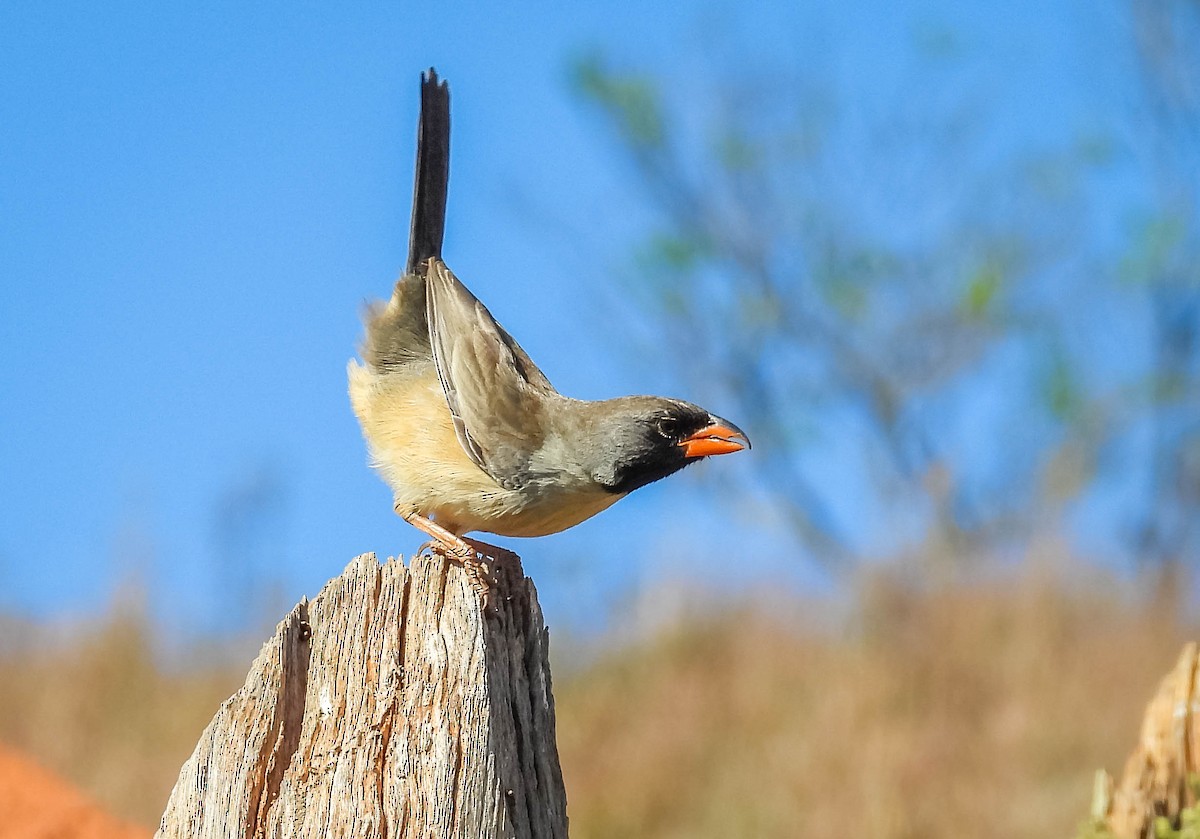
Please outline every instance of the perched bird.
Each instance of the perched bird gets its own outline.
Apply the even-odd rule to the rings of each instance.
[[[685,401],[649,396],[632,396],[600,401],[580,401],[561,395],[516,342],[442,261],[449,155],[449,90],[432,68],[422,78],[414,197],[408,264],[388,303],[374,305],[367,314],[361,365],[352,359],[348,368],[350,397],[373,462],[394,492],[394,511],[430,536],[443,553],[470,564],[494,547],[462,538],[464,533],[479,531],[519,538],[557,533],[599,513],[629,493],[704,458],[750,448],[746,435],[730,422]]]

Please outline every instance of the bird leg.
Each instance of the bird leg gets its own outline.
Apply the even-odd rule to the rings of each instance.
[[[485,609],[488,604],[490,589],[490,570],[481,556],[481,552],[472,544],[428,518],[415,512],[399,513],[406,521],[432,537],[431,548],[446,558],[460,563],[468,575],[472,589],[480,596]]]

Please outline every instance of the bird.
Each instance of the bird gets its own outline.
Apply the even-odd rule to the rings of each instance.
[[[373,465],[392,490],[394,512],[432,538],[431,547],[469,567],[475,580],[482,560],[512,553],[465,536],[478,531],[508,537],[538,537],[563,531],[597,514],[634,491],[706,458],[751,448],[747,435],[737,425],[687,401],[653,396],[628,396],[598,401],[577,400],[560,394],[531,358],[442,260],[449,175],[450,106],[448,85],[432,67],[421,76],[415,180],[407,265],[389,300],[368,306],[359,356],[348,364],[349,396]]]

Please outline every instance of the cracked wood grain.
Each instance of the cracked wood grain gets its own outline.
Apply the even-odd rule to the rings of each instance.
[[[492,594],[495,612],[483,615],[463,569],[436,556],[415,556],[409,569],[398,559],[380,565],[371,553],[356,559],[311,602],[302,601],[281,623],[252,666],[244,686],[222,705],[182,770],[161,821],[157,837],[237,837],[243,839],[298,837],[498,837],[566,837],[565,793],[558,761],[546,631],[533,586],[516,563],[500,566]]]
[[[1097,781],[1092,815],[1104,820],[1114,837],[1126,839],[1155,835],[1155,819],[1164,816],[1178,828],[1181,810],[1197,804],[1195,781],[1200,771],[1200,726],[1196,723],[1200,712],[1200,646],[1190,642],[1183,649],[1174,668],[1163,680],[1145,712],[1137,745],[1127,760],[1120,784],[1114,789],[1111,777],[1102,771]]]

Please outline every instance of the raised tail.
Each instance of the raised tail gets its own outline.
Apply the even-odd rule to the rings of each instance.
[[[439,79],[435,70],[431,68],[421,76],[421,106],[418,130],[417,153],[407,274],[413,274],[430,257],[440,257],[444,234],[449,168],[450,117],[448,83]]]

